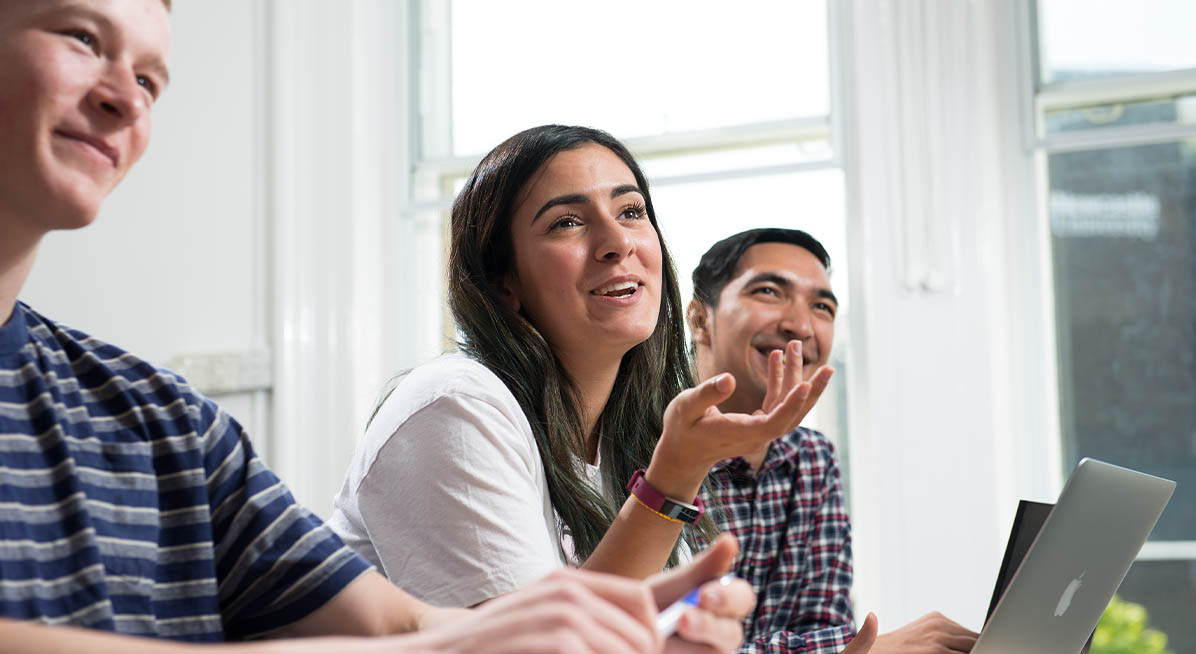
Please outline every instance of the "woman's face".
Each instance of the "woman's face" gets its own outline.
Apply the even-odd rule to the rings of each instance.
[[[510,297],[542,334],[563,361],[611,355],[616,362],[627,351],[650,336],[656,327],[660,306],[662,279],[662,258],[660,240],[648,216],[644,198],[630,169],[610,150],[594,143],[555,154],[529,181],[517,199],[511,226],[515,265],[503,284]]]

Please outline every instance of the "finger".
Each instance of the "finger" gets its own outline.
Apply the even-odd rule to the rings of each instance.
[[[802,381],[802,345],[800,340],[791,340],[785,349],[784,384],[783,388],[787,391]]]
[[[571,576],[576,577],[585,588],[599,598],[621,610],[621,614],[643,626],[650,633],[655,635],[655,621],[657,610],[653,596],[642,582],[612,575],[602,574],[581,570],[571,570]]]
[[[732,579],[725,582],[721,579],[708,582],[702,585],[699,596],[699,607],[721,617],[740,617],[750,612],[755,606],[756,597],[750,586],[746,581],[739,579]]]
[[[834,373],[834,369],[826,364],[817,369],[809,381],[811,389],[805,401],[811,407],[815,404],[817,400],[828,386],[830,380]]]
[[[704,644],[719,652],[730,652],[737,648],[743,641],[742,623],[735,619],[717,617],[705,611],[694,609],[686,612],[678,623],[677,634],[685,640],[693,643]]]
[[[566,570],[554,575],[550,594],[537,600],[568,609],[575,609],[589,627],[585,633],[587,641],[595,645],[595,651],[606,651],[614,649],[626,649],[634,652],[659,650],[659,639],[655,631],[655,605],[642,583],[618,577],[578,570]],[[573,613],[566,613],[561,619],[572,619]]]
[[[770,410],[779,400],[782,395],[784,370],[784,362],[782,352],[778,350],[774,350],[769,353],[768,364],[768,374],[766,395],[762,404],[762,409],[766,412]]]
[[[695,387],[681,392],[669,403],[678,411],[685,427],[691,425],[703,416],[708,409],[715,406],[729,398],[735,389],[735,379],[730,373],[723,373],[709,379]]]
[[[523,627],[529,631],[543,631],[555,634],[560,639],[576,638],[567,651],[596,652],[625,652],[629,654],[644,651],[651,652],[659,650],[656,634],[638,633],[646,630],[628,619],[620,610],[595,599],[582,605],[561,604],[556,602],[533,610],[529,615],[531,620]],[[622,616],[627,622],[621,624],[616,616]],[[619,631],[630,625],[632,632]]]
[[[812,388],[810,382],[801,382],[792,388],[778,405],[770,412],[759,417],[759,427],[766,433],[775,436],[790,432],[793,427],[797,426],[808,411],[807,398]]]
[[[869,613],[856,636],[846,648],[840,654],[866,654],[871,648],[875,642],[878,632],[878,622],[875,614]]]
[[[713,544],[691,562],[670,572],[650,578],[648,583],[658,609],[663,609],[702,583],[715,578],[730,570],[738,549],[738,544],[733,535],[724,533],[717,538]]]

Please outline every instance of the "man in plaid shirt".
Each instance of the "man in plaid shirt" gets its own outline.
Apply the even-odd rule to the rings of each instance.
[[[720,462],[710,471],[719,526],[739,538],[742,557],[735,574],[751,583],[759,598],[754,613],[745,620],[744,654],[827,654],[840,651],[854,634],[850,590],[852,579],[851,531],[835,451],[826,436],[798,426],[760,451]],[[838,303],[828,280],[830,257],[820,242],[801,230],[757,229],[736,234],[712,246],[693,273],[694,295],[687,312],[700,379],[731,371],[737,383],[733,396],[718,408],[724,411],[751,411],[783,396],[785,391],[803,380],[825,379],[830,370],[817,374],[829,358]],[[977,634],[934,612],[878,638],[871,653],[953,653],[970,651]]]

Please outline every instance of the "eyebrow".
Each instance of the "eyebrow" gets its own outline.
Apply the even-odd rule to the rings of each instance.
[[[791,289],[794,285],[791,280],[775,273],[769,272],[763,272],[754,276],[745,284],[744,288],[760,283],[769,282],[777,285],[785,289]],[[838,306],[839,302],[834,293],[828,288],[819,288],[815,290],[815,296],[821,298],[829,300]]]
[[[563,195],[550,199],[540,208],[531,221],[533,225],[539,217],[546,212],[556,206],[571,204],[589,204],[589,200],[588,196],[578,193]],[[638,193],[642,195],[642,192],[638,186],[631,184],[623,184],[615,187],[611,190],[609,198],[613,199],[628,193]]]

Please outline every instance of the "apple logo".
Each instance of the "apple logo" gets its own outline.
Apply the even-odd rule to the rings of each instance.
[[[1086,570],[1075,579],[1070,582],[1063,592],[1056,607],[1054,615],[1057,617],[1063,616],[1070,606],[1073,597],[1082,584],[1082,579],[1086,573]]]

